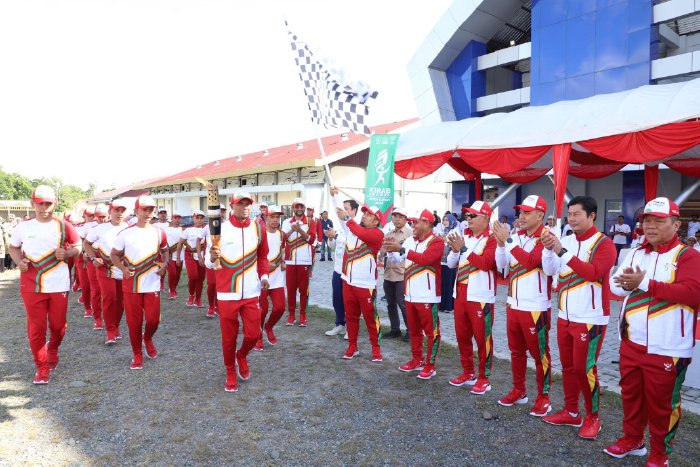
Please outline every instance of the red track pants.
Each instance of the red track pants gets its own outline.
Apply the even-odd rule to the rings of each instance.
[[[268,329],[272,329],[284,314],[285,306],[284,287],[280,287],[275,289],[263,290],[262,289],[259,302],[261,310],[261,318],[260,322],[261,328]],[[272,305],[272,310],[266,325],[265,323],[265,319],[267,315],[269,305],[267,304],[271,299]]]
[[[168,263],[167,273],[169,292],[176,292],[180,279],[182,271],[182,264],[178,267],[176,261],[171,259]]]
[[[25,306],[27,318],[27,332],[29,343],[37,369],[45,368],[47,364],[47,358],[51,357],[57,361],[57,353],[66,331],[67,325],[66,317],[68,302],[68,292],[46,293],[41,293],[22,291],[21,293]],[[46,340],[47,322],[49,331],[49,342],[47,347]]]
[[[623,431],[625,436],[641,442],[644,438],[645,426],[649,425],[651,453],[668,454],[672,451],[672,442],[681,419],[681,397],[680,392],[691,358],[677,358],[646,353],[646,347],[631,342],[623,338],[620,347],[620,381],[623,411]]]
[[[186,253],[185,258],[185,264],[188,277],[188,288],[190,296],[195,296],[196,300],[201,300],[203,285],[206,274],[206,268],[202,265],[190,255]]]
[[[81,255],[79,259],[76,264],[76,270],[80,279],[81,291],[81,296],[83,300],[83,305],[86,312],[92,311],[91,304],[91,292],[90,281],[88,276],[86,262],[84,256]]]
[[[454,303],[454,318],[455,330],[462,368],[466,374],[474,374],[474,367],[472,337],[476,340],[479,364],[478,379],[490,378],[493,359],[493,343],[492,330],[494,315],[494,304],[468,301],[466,297],[467,286],[463,284],[457,284],[457,297]]]
[[[309,287],[309,277],[311,266],[305,265],[286,265],[285,273],[286,275],[287,301],[289,316],[289,320],[295,320],[296,300],[297,289],[299,293],[300,304],[299,306],[300,312],[300,321],[306,320],[306,310],[308,301]]]
[[[108,340],[115,339],[119,332],[119,327],[124,312],[124,308],[122,286],[122,280],[117,280],[107,276],[107,272],[106,268],[97,268],[98,279],[102,296],[102,309],[107,338]]]
[[[427,336],[428,341],[427,354],[425,361],[426,363],[434,366],[441,339],[439,326],[438,309],[437,303],[415,303],[406,301],[405,304],[409,330],[412,356],[413,360],[423,360],[422,352],[423,352],[424,341],[423,336]]]
[[[207,293],[208,303],[210,307],[216,307],[218,304],[216,293],[216,279],[215,270],[207,268],[206,269]]]
[[[102,319],[101,292],[99,282],[97,276],[96,268],[92,262],[88,260],[87,265],[87,275],[90,282],[90,303],[94,319],[96,323]]]
[[[123,298],[130,341],[134,355],[142,355],[142,339],[151,340],[153,336],[158,328],[160,320],[160,292],[156,292],[134,293],[129,291],[123,290]],[[142,332],[143,321],[145,317],[145,326]]]
[[[360,313],[363,317],[369,334],[370,343],[372,347],[379,347],[381,343],[381,334],[379,318],[375,305],[376,293],[376,289],[370,288],[363,288],[349,285],[347,282],[343,281],[343,300],[345,308],[345,313],[348,337],[348,341],[351,346],[357,346]]]
[[[600,388],[597,373],[597,361],[606,331],[607,326],[572,322],[559,318],[557,324],[557,337],[560,359],[562,366],[562,379],[565,399],[564,410],[573,413],[579,413],[579,395],[583,393],[585,410],[589,414],[597,414],[599,409]]]
[[[239,314],[243,324],[243,338],[239,352],[242,357],[246,357],[257,341],[261,337],[260,320],[260,312],[259,297],[240,300],[223,300],[219,301],[219,312],[222,342],[223,359],[227,372],[235,371],[235,358],[237,337],[239,329]]]
[[[548,395],[551,378],[550,354],[549,350],[548,337],[550,326],[550,310],[539,312],[531,312],[518,310],[507,306],[507,329],[508,343],[511,354],[511,360],[513,388],[526,392],[525,382],[526,378],[527,353],[528,351],[535,361],[538,396]]]

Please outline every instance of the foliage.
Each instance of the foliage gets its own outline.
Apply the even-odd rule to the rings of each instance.
[[[30,200],[33,188],[40,184],[45,184],[51,186],[56,190],[59,200],[56,212],[62,212],[69,211],[79,200],[93,195],[95,191],[95,187],[94,182],[90,184],[88,189],[84,190],[77,186],[73,185],[65,185],[60,178],[55,177],[32,179],[19,174],[6,172],[0,166],[0,199],[13,200]]]

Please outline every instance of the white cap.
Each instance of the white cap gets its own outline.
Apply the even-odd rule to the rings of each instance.
[[[281,208],[279,206],[275,205],[270,205],[272,206],[268,206],[268,215],[277,214],[283,214],[283,212]]]
[[[391,214],[398,214],[408,217],[408,214],[405,208],[399,207],[394,207]]]
[[[95,215],[98,217],[106,217],[108,214],[109,208],[107,205],[103,204],[99,204],[98,206],[97,204],[95,211]]]
[[[303,198],[297,197],[299,198],[295,198],[292,204],[293,207],[297,205],[301,205],[305,206],[305,201]]]
[[[205,216],[205,215],[204,211],[198,209],[193,211],[193,216],[199,216],[197,215]]]

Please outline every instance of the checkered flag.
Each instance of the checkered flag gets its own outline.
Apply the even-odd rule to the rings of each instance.
[[[377,98],[378,92],[370,90],[366,84],[361,82],[351,83],[346,79],[342,70],[322,63],[316,59],[306,43],[301,40],[288,29],[295,62],[299,69],[299,75],[303,84],[308,106],[311,113],[311,119],[314,123],[323,124],[326,128],[331,127],[340,128],[345,127],[358,134],[371,135],[370,130],[366,123],[366,117],[369,113],[369,100]]]

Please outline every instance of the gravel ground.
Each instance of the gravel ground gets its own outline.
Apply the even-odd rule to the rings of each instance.
[[[640,457],[616,461],[602,453],[602,448],[621,434],[620,397],[609,392],[602,395],[603,430],[596,442],[579,439],[571,427],[552,427],[527,414],[530,405],[504,409],[495,402],[510,389],[510,362],[495,360],[492,381],[494,390],[479,398],[447,384],[447,379],[459,373],[457,350],[443,345],[438,358],[438,376],[425,383],[396,369],[411,356],[408,343],[387,339],[383,346],[384,363],[372,363],[365,330],[360,335],[361,356],[349,362],[340,359],[346,345],[342,338],[325,337],[322,332],[333,326],[331,311],[312,308],[308,328],[277,326],[279,346],[250,354],[251,380],[239,383],[239,393],[223,392],[224,376],[217,321],[205,318],[203,309],[185,308],[183,299],[162,302],[162,322],[154,340],[160,354],[154,362],[145,358],[143,371],[128,370],[131,354],[124,322],[121,329],[126,339],[110,349],[103,346],[103,334],[92,330],[90,320],[84,319],[75,293],[70,295],[69,328],[60,351],[61,361],[48,386],[32,386],[34,369],[26,337],[26,322],[18,289],[17,272],[0,275],[0,465],[199,465],[203,464],[306,465],[641,465]],[[695,465],[700,455],[700,418],[685,413],[670,461],[679,465]],[[562,402],[561,383],[555,376],[552,397],[556,409]],[[527,377],[531,396],[535,394],[533,373]]]

